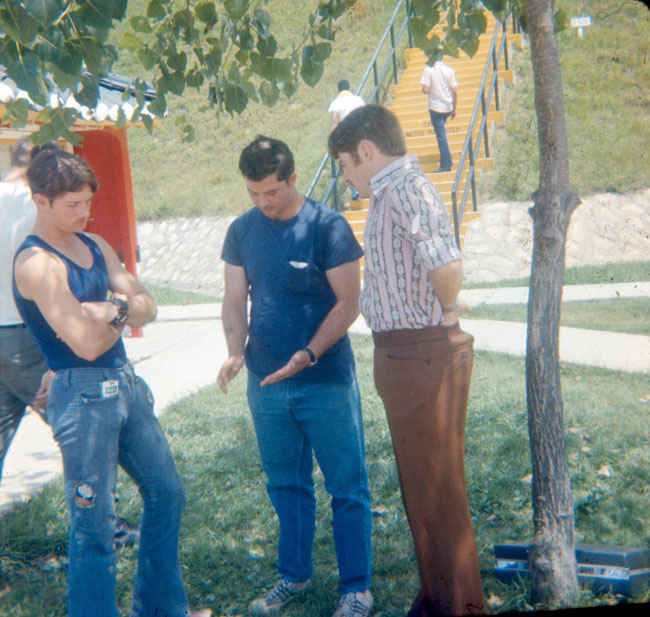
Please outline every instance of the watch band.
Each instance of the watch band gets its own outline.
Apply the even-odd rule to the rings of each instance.
[[[128,302],[120,298],[112,296],[108,301],[112,303],[117,307],[118,311],[117,315],[109,322],[111,326],[119,327],[123,326],[126,322],[128,318],[128,311],[129,307]]]
[[[310,361],[310,366],[314,366],[317,362],[317,359],[314,353],[311,349],[311,348],[307,346],[307,347],[303,348],[303,352],[304,351],[308,354]]]

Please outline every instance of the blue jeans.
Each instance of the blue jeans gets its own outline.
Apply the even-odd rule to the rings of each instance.
[[[44,359],[32,335],[22,324],[16,326],[0,328],[0,477],[1,479],[4,459],[25,411],[26,406],[31,404],[40,384],[41,378],[47,369]]]
[[[117,617],[119,613],[115,600],[114,497],[118,462],[138,486],[144,503],[140,535],[140,542],[132,612],[132,617],[180,617],[188,614],[186,598],[181,580],[178,550],[178,533],[185,497],[166,439],[154,414],[152,395],[146,383],[134,374],[131,364],[118,368],[82,368],[58,370],[53,382],[47,408],[47,417],[62,453],[66,496],[70,513],[68,583],[68,617]]]
[[[280,534],[278,550],[278,569],[281,576],[295,582],[308,580],[312,574],[312,548],[315,530],[315,500],[312,474],[314,453],[323,473],[326,488],[332,497],[333,531],[340,577],[339,592],[364,591],[370,587],[371,567],[371,517],[360,397],[356,379],[351,383],[308,383],[298,380],[287,380],[261,388],[259,384],[260,378],[249,371],[248,384],[248,397],[256,432],[262,464],[267,477],[267,490],[280,522]]]
[[[446,120],[452,113],[439,113],[432,110],[429,110],[431,121],[436,135],[440,156],[440,169],[445,170],[450,170],[452,165],[452,159],[448,144],[446,132]]]

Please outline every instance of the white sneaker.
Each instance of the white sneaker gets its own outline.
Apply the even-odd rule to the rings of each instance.
[[[363,592],[350,592],[341,596],[338,606],[332,617],[368,617],[372,611],[373,603],[373,597],[370,591],[367,590]]]
[[[292,582],[283,578],[278,581],[271,589],[262,596],[254,600],[249,606],[249,612],[253,615],[269,615],[277,612],[286,604],[302,592],[307,587],[309,580],[302,582]]]

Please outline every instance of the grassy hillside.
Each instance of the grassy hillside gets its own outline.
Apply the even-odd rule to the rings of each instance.
[[[152,137],[143,129],[129,129],[137,217],[141,219],[240,213],[250,205],[236,165],[241,149],[259,132],[286,140],[296,155],[299,188],[306,190],[324,152],[328,128],[327,106],[336,93],[336,81],[346,77],[355,86],[364,72],[395,5],[395,0],[359,0],[361,9],[342,19],[334,50],[318,86],[311,88],[303,83],[291,101],[283,97],[274,108],[252,103],[242,116],[217,115],[215,111],[200,111],[206,104],[207,96],[188,89],[184,97],[170,98],[170,117],[162,121]],[[647,121],[650,104],[650,40],[647,35],[650,24],[650,12],[638,0],[558,0],[555,4],[570,16],[591,14],[594,22],[581,40],[570,26],[559,35],[562,58],[572,184],[582,195],[605,191],[623,192],[650,185],[650,159],[646,151],[650,138],[650,125]],[[498,130],[494,147],[495,171],[481,176],[481,200],[527,200],[538,185],[538,148],[529,47],[515,55],[516,82],[507,111],[506,126]],[[301,35],[309,11],[317,1],[270,0],[268,4],[279,39],[286,50]],[[196,124],[198,138],[193,144],[182,144],[174,118],[182,112]],[[133,76],[138,75],[137,67],[125,53],[116,69]],[[130,0],[130,12],[141,11],[146,0]]]
[[[283,139],[290,145],[296,158],[299,188],[306,191],[325,151],[329,125],[327,107],[336,94],[338,79],[347,78],[354,87],[359,83],[396,4],[394,0],[360,0],[359,9],[342,18],[333,53],[327,63],[321,80],[313,89],[302,83],[292,100],[282,97],[273,109],[252,102],[242,116],[217,115],[216,110],[200,111],[207,104],[207,94],[188,89],[184,97],[169,98],[170,117],[162,121],[151,137],[145,129],[130,129],[128,134],[131,154],[137,215],[140,220],[175,216],[220,215],[241,212],[251,206],[236,165],[242,148],[259,133]],[[309,13],[317,5],[317,1],[270,0],[267,5],[278,40],[284,49],[291,49],[292,43],[301,37]],[[196,125],[198,138],[191,144],[183,144],[174,119],[181,112]],[[132,76],[138,75],[138,65],[125,52],[116,69]],[[132,0],[129,4],[130,14],[141,11],[146,2],[142,0]]]
[[[575,28],[568,27],[558,35],[562,64],[566,117],[569,139],[571,185],[582,195],[598,192],[623,192],[638,188],[650,186],[650,157],[647,152],[650,141],[650,37],[650,11],[637,0],[556,0],[556,9],[562,9],[569,16],[592,15],[593,25],[584,29],[584,38],[579,38]],[[506,126],[497,132],[497,140],[494,146],[495,171],[481,178],[481,199],[529,200],[539,181],[539,160],[532,74],[529,46],[515,56],[516,87],[506,113]]]

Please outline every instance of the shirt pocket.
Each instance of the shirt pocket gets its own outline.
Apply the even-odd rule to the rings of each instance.
[[[324,275],[320,269],[312,262],[298,259],[289,259],[286,263],[284,270],[284,286],[290,293],[302,293],[317,292],[323,288],[324,284]]]

